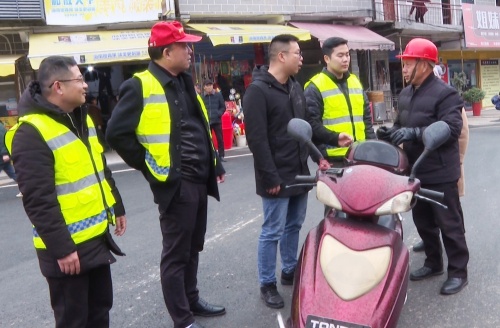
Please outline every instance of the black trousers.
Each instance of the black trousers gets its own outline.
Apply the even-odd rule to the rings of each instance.
[[[220,157],[224,157],[224,143],[222,129],[221,123],[212,123],[214,124],[210,124],[210,128],[215,132],[215,135],[217,140],[218,148],[218,152]]]
[[[198,301],[197,277],[199,254],[203,249],[205,235],[207,223],[207,188],[205,184],[196,184],[182,179],[180,188],[168,208],[162,209],[160,203],[160,222],[163,239],[163,248],[160,267],[161,271],[161,284],[166,307],[174,323],[174,328],[185,328],[194,322],[194,318],[190,310],[190,305]]]
[[[48,283],[52,308],[54,312],[55,322],[55,328],[109,328],[109,312],[112,307],[113,301],[113,295],[110,265],[105,265],[91,270],[84,274],[63,277],[61,278],[46,278]]]
[[[441,269],[443,266],[442,251],[440,239],[440,232],[448,260],[448,277],[467,278],[467,266],[469,259],[469,253],[465,238],[464,220],[458,191],[457,182],[444,184],[422,185],[422,187],[442,192],[444,192],[444,198],[443,203],[448,206],[448,210],[437,205],[422,201],[418,201],[412,211],[413,215],[413,219],[418,232],[424,243],[425,247],[426,260],[424,265],[433,269]]]

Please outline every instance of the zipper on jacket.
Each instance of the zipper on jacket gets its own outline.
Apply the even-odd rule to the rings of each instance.
[[[93,167],[95,176],[96,176],[101,193],[103,201],[103,205],[104,205],[107,216],[108,223],[112,225],[112,214],[108,204],[106,202],[104,191],[102,186],[102,182],[99,176],[97,168],[90,148],[90,144],[88,140],[88,132],[87,135],[87,139],[83,138],[83,136],[79,136],[78,130],[74,123],[69,114],[67,114],[70,120],[72,125],[75,129],[79,138],[84,144],[86,147],[90,157]],[[83,133],[84,126],[85,122],[83,116],[83,112],[81,112],[81,116],[82,132]],[[104,171],[104,167],[105,163],[103,161],[103,173]],[[88,126],[87,129],[88,131]]]

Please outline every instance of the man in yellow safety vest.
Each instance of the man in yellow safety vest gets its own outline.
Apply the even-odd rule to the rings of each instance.
[[[354,141],[359,141],[376,138],[373,128],[368,100],[361,84],[357,77],[349,72],[350,54],[347,40],[339,37],[331,37],[324,41],[322,48],[323,55],[326,66],[321,72],[311,78],[306,84],[304,93],[307,105],[307,120],[311,124],[313,132],[313,141],[328,160],[334,167],[343,167],[343,159],[350,144]]]
[[[46,277],[49,287],[51,303],[54,313],[56,328],[71,327],[109,327],[109,312],[112,306],[113,298],[110,264],[116,261],[111,252],[117,255],[124,255],[114,242],[108,228],[109,224],[116,225],[115,234],[121,237],[126,229],[125,212],[120,195],[111,176],[111,171],[107,168],[102,146],[99,142],[95,125],[84,107],[87,85],[74,59],[70,57],[52,56],[43,60],[39,68],[38,81],[32,81],[23,94],[18,105],[19,123],[7,132],[5,142],[15,165],[19,187],[23,195],[24,208],[33,226],[33,239],[42,274]]]

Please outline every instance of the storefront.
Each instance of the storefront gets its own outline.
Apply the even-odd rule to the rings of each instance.
[[[440,51],[439,55],[447,69],[445,79],[449,83],[453,85],[454,77],[461,72],[465,72],[465,90],[473,87],[477,87],[481,89],[487,94],[483,101],[483,107],[492,107],[491,98],[500,93],[500,31],[497,19],[488,19],[488,17],[498,17],[500,14],[500,8],[492,6],[465,4],[462,4],[464,25],[465,38],[464,42],[461,46],[462,50],[447,51]]]
[[[0,58],[0,120],[8,129],[17,122],[17,100],[18,96],[16,84],[16,72],[15,63],[22,55],[2,55]]]
[[[192,71],[196,83],[202,84],[205,79],[209,79],[215,82],[220,89],[225,99],[229,99],[229,90],[233,87],[242,97],[251,80],[251,73],[255,65],[266,64],[267,47],[263,43],[268,43],[278,34],[290,34],[295,36],[301,41],[306,41],[311,39],[309,31],[288,26],[278,25],[244,24],[188,24],[188,27],[204,35],[202,42],[193,45],[194,55],[194,63]]]

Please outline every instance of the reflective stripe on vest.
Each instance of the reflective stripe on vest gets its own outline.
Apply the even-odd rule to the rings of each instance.
[[[347,85],[352,112],[350,112],[348,103],[342,91],[332,80],[329,76],[322,72],[312,78],[305,84],[313,83],[317,87],[323,98],[324,108],[322,120],[325,127],[329,130],[339,133],[343,132],[353,136],[356,141],[365,140],[364,107],[365,106],[362,86],[356,76],[351,74],[347,80]],[[327,155],[330,157],[340,157],[345,155],[347,151],[348,147],[343,147],[327,146]]]
[[[94,238],[105,233],[109,223],[114,223],[114,212],[112,207],[115,203],[110,187],[104,176],[104,164],[102,158],[103,147],[98,140],[96,131],[92,120],[87,116],[87,123],[89,131],[89,140],[90,149],[72,132],[65,126],[45,115],[37,114],[31,114],[19,118],[19,124],[10,129],[6,136],[6,145],[12,152],[12,141],[19,126],[23,124],[30,124],[38,131],[54,155],[55,188],[62,215],[75,244],[79,244]],[[46,249],[45,244],[36,231],[36,226],[33,230],[35,249]]]
[[[153,76],[149,70],[141,72],[133,75],[141,80],[143,95],[143,103],[144,107],[141,115],[140,120],[135,132],[139,143],[146,149],[145,158],[145,162],[151,174],[159,181],[167,181],[171,166],[170,147],[171,121],[169,108],[164,89],[158,80]],[[197,99],[201,106],[210,142],[211,137],[208,131],[208,114],[201,97],[197,94]]]

